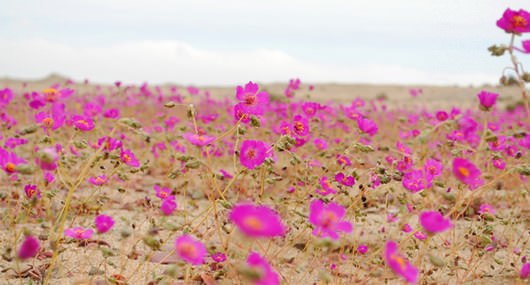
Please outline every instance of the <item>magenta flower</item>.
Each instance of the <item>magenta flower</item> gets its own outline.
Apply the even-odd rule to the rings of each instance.
[[[304,102],[301,106],[301,108],[305,115],[310,118],[315,116],[317,111],[320,109],[320,105],[319,103],[311,102]]]
[[[478,94],[477,95],[479,99],[479,103],[482,110],[489,111],[496,103],[497,98],[500,94],[483,91]]]
[[[303,117],[300,115],[296,115],[293,119],[294,121],[293,126],[292,128],[294,133],[298,136],[305,136],[308,134],[309,130],[309,123],[307,118]]]
[[[505,11],[501,19],[496,22],[497,26],[502,29],[509,33],[523,33],[530,32],[530,13],[524,10],[520,9],[519,11],[515,11],[508,8]]]
[[[345,214],[345,208],[335,203],[331,202],[326,206],[321,200],[317,199],[310,204],[310,211],[309,222],[315,226],[315,228],[312,235],[323,238],[328,236],[335,240],[339,238],[338,232],[349,233],[354,229],[350,222],[344,221],[342,219]]]
[[[524,263],[521,269],[520,273],[520,277],[523,279],[525,279],[529,277],[530,275],[530,263]]]
[[[506,163],[501,159],[492,159],[492,163],[495,168],[500,169],[502,170],[506,168]]]
[[[178,206],[176,202],[175,201],[176,197],[173,195],[169,195],[168,197],[164,198],[161,204],[160,208],[164,214],[168,216],[172,214],[177,207]]]
[[[31,258],[36,256],[39,251],[40,247],[38,240],[31,236],[26,236],[25,239],[21,245],[17,255],[20,259],[26,259]]]
[[[98,186],[102,185],[108,181],[108,177],[106,175],[103,175],[95,177],[90,177],[87,181],[94,185]]]
[[[248,82],[244,88],[241,86],[237,86],[236,91],[236,98],[241,101],[243,109],[249,114],[254,115],[264,115],[264,106],[269,103],[269,94],[263,91],[258,93],[259,86],[252,82]]]
[[[357,251],[362,254],[365,254],[368,250],[368,246],[364,245],[360,245],[357,247]]]
[[[247,263],[250,267],[258,269],[261,273],[258,279],[253,280],[253,284],[258,285],[275,285],[280,284],[279,275],[275,272],[270,264],[262,257],[257,253],[251,252],[247,259]]]
[[[100,215],[95,218],[95,224],[98,232],[101,233],[105,233],[109,231],[113,226],[115,223],[115,222],[111,216],[101,215]]]
[[[82,131],[88,131],[92,130],[95,127],[92,119],[93,118],[76,115],[73,115],[71,118],[71,120],[74,126],[78,129]]]
[[[456,177],[458,179],[462,182],[469,185],[475,185],[481,175],[481,171],[471,162],[463,158],[455,158],[453,161],[453,173]]]
[[[164,199],[170,196],[172,192],[172,190],[168,188],[162,188],[158,185],[154,185],[154,187],[153,187],[156,192],[156,197],[158,197],[162,199]]]
[[[39,189],[38,189],[36,185],[29,184],[24,187],[24,189],[25,193],[28,199],[30,199],[34,197],[41,198],[41,193]]]
[[[188,235],[184,234],[175,240],[175,247],[177,255],[185,261],[194,265],[199,265],[204,263],[204,259],[207,254],[206,248],[202,242],[196,240],[192,237]]]
[[[210,256],[216,263],[217,261],[217,263],[226,261],[226,255],[220,252],[215,253],[217,254],[213,254]]]
[[[0,166],[8,175],[12,174],[17,171],[16,170],[17,165],[21,164],[25,164],[26,162],[24,159],[20,158],[15,154],[17,153],[7,151],[0,147]]]
[[[439,233],[445,231],[453,226],[450,219],[447,219],[437,211],[432,211],[428,212],[422,212],[419,218],[420,223],[424,229],[431,233]]]
[[[93,230],[91,229],[84,229],[80,227],[76,227],[71,229],[66,229],[64,230],[64,234],[73,238],[78,239],[89,239],[91,238],[93,234]]]
[[[411,283],[415,283],[417,280],[419,272],[417,268],[410,264],[402,255],[397,252],[397,245],[394,241],[389,241],[386,245],[385,253],[385,257],[387,265],[397,274],[403,277],[407,282]]]
[[[345,176],[345,174],[341,172],[335,175],[335,180],[343,185],[351,187],[352,186],[355,184],[355,178],[352,176]]]
[[[139,167],[140,165],[139,161],[136,159],[134,153],[129,150],[130,149],[124,149],[126,150],[122,150],[120,156],[120,160],[124,163],[129,166],[135,167]]]
[[[491,205],[484,204],[482,205],[481,205],[479,210],[478,212],[479,214],[483,214],[487,213],[490,214],[495,214],[496,212]]]
[[[267,156],[267,152],[270,147],[265,143],[261,141],[253,140],[245,140],[242,144],[240,151],[240,163],[249,169],[253,169],[258,166],[262,164]]]
[[[243,103],[239,103],[235,105],[233,109],[233,113],[234,119],[243,123],[245,123],[245,124],[250,122],[251,115],[247,109],[245,108],[245,104]]]
[[[349,158],[345,156],[339,154],[339,155],[335,156],[337,157],[337,163],[340,165],[351,166],[352,164]]]
[[[121,140],[115,139],[111,137],[106,136],[99,139],[98,140],[97,145],[94,146],[94,148],[99,149],[103,146],[103,150],[110,152],[118,148],[120,148],[121,149],[123,144]]]
[[[424,171],[426,175],[426,179],[430,182],[433,178],[441,175],[444,167],[443,164],[438,161],[434,159],[429,159],[425,162],[424,167]]]
[[[326,140],[318,138],[315,138],[313,142],[316,148],[321,149],[319,150],[324,150],[328,148],[328,144]]]
[[[414,169],[405,174],[402,180],[402,184],[405,189],[412,193],[416,193],[429,187],[430,187],[430,183],[426,183],[424,176],[424,174],[422,170]]]
[[[423,240],[427,238],[427,235],[423,232],[415,232],[414,235],[414,237],[420,240]]]
[[[11,89],[7,88],[0,90],[0,107],[4,106],[9,104],[13,97],[13,92]]]
[[[266,206],[257,206],[249,204],[241,204],[233,207],[229,215],[229,220],[234,223],[244,234],[252,238],[266,237],[266,238],[283,235],[286,227],[282,224],[281,219],[278,213]]]
[[[113,108],[111,109],[109,109],[104,112],[103,115],[105,118],[116,119],[120,117],[120,113],[119,109]]]
[[[376,123],[366,118],[358,118],[357,120],[358,124],[358,128],[363,132],[370,135],[370,136],[374,136],[378,131],[378,127]]]
[[[185,133],[181,135],[183,136],[182,137],[189,141],[192,144],[198,146],[203,146],[207,145],[211,143],[215,140],[215,137],[209,136],[204,136],[196,134],[190,133]]]
[[[56,148],[50,147],[45,149],[37,151],[37,156],[35,160],[36,164],[43,170],[52,171],[56,169],[57,167],[57,162],[59,158],[59,154],[57,152]]]

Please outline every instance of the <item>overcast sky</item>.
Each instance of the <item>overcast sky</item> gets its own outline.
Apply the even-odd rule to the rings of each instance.
[[[297,77],[304,82],[385,83],[418,84],[496,84],[502,70],[509,62],[508,57],[490,57],[487,46],[508,42],[509,36],[494,25],[506,8],[530,10],[530,1],[526,0],[370,0],[285,1],[217,0],[172,1],[168,0],[91,0],[87,1],[65,0],[0,0],[0,75],[28,79],[40,78],[54,72],[79,80],[87,78],[93,82],[110,83],[119,80],[128,83],[140,83],[144,82],[207,85],[228,85],[241,84],[250,80],[258,82],[284,82]],[[530,68],[530,56],[520,56],[520,60]]]

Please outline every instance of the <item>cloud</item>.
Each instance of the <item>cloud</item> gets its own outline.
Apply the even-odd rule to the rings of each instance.
[[[109,83],[119,80],[129,83],[139,83],[147,81],[153,83],[167,83],[207,85],[237,85],[251,80],[258,82],[278,82],[297,77],[306,82],[321,82],[396,84],[457,84],[464,85],[473,84],[494,83],[498,80],[496,75],[477,73],[449,74],[428,72],[406,66],[378,64],[350,65],[331,63],[313,62],[293,56],[281,50],[269,49],[253,49],[241,51],[232,51],[197,48],[185,42],[173,41],[144,41],[124,43],[100,47],[87,47],[79,48],[42,39],[14,40],[0,39],[0,64],[2,68],[0,75],[30,79],[43,77],[53,72],[70,76],[75,80],[89,79],[94,82]]]

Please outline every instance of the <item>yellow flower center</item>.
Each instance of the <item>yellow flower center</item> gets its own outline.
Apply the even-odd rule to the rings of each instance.
[[[178,244],[177,249],[177,250],[181,255],[192,258],[196,258],[198,254],[196,247],[192,244],[188,242],[182,242]]]
[[[303,124],[300,122],[296,122],[294,127],[297,131],[301,132],[305,130],[303,129],[305,129]]]
[[[81,238],[84,233],[84,230],[81,230],[79,229],[75,231],[75,235],[80,238]]]
[[[46,89],[43,91],[45,95],[45,100],[49,102],[53,102],[56,101],[59,94],[57,90],[52,88],[48,88],[50,89]]]
[[[249,94],[245,96],[245,104],[247,105],[254,106],[256,102],[256,96],[249,93],[247,93]]]
[[[248,159],[252,159],[256,158],[256,154],[254,150],[253,149],[249,150],[246,154],[246,156]]]
[[[129,155],[125,154],[124,154],[122,159],[123,159],[124,162],[128,162],[132,159],[131,158]]]
[[[76,121],[76,123],[84,125],[87,127],[89,126],[88,122],[84,120],[80,120]]]
[[[527,24],[527,23],[526,19],[525,19],[519,15],[516,15],[511,18],[511,21],[510,21],[515,28],[521,27],[525,27]]]
[[[471,174],[470,173],[468,169],[463,167],[459,167],[458,170],[460,174],[466,177],[467,177]]]
[[[46,126],[47,127],[52,127],[54,123],[54,120],[53,119],[48,117],[49,118],[45,118],[42,122],[42,124]]]
[[[321,214],[320,222],[323,227],[328,227],[334,224],[335,224],[338,219],[337,215],[334,212],[330,211],[326,211]]]
[[[5,170],[9,173],[14,172],[16,167],[16,165],[10,162],[5,165]]]
[[[244,219],[243,224],[248,227],[254,230],[262,230],[263,228],[263,224],[259,219],[254,216],[249,216]]]
[[[398,263],[399,266],[402,271],[404,271],[406,268],[406,263],[405,259],[400,256],[396,254],[392,254],[390,257],[390,259]]]

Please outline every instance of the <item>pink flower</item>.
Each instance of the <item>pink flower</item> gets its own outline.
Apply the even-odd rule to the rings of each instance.
[[[492,163],[495,168],[500,169],[502,170],[506,168],[506,164],[503,160],[499,158],[500,159],[492,159]]]
[[[119,109],[113,108],[111,109],[109,109],[104,112],[103,115],[105,118],[116,119],[120,117],[120,113]]]
[[[113,226],[115,223],[115,222],[111,216],[101,215],[100,215],[95,218],[95,224],[98,232],[101,233],[105,233],[109,231]]]
[[[424,178],[424,174],[422,170],[414,169],[405,174],[402,180],[402,184],[404,188],[408,190],[412,193],[416,193],[429,187],[430,187],[431,184],[426,182]]]
[[[9,175],[10,175],[16,172],[16,169],[17,165],[21,164],[25,164],[27,162],[23,159],[18,157],[15,152],[9,152],[0,147],[0,167]]]
[[[217,263],[226,261],[226,255],[220,252],[215,253],[217,254],[212,254],[211,257],[216,263],[217,261]]]
[[[36,185],[29,184],[24,187],[24,190],[28,199],[30,199],[34,197],[41,198],[41,194],[39,189],[38,189]]]
[[[73,238],[78,239],[89,239],[92,237],[93,231],[92,229],[84,229],[80,227],[76,227],[71,229],[66,229],[64,230],[64,234]]]
[[[480,206],[480,210],[478,212],[479,214],[483,214],[487,213],[491,214],[495,214],[496,212],[491,205],[484,204]]]
[[[357,247],[357,251],[362,254],[365,254],[367,252],[368,248],[368,246],[364,245],[360,245]]]
[[[328,144],[327,141],[324,140],[319,138],[316,138],[313,142],[316,148],[321,149],[319,150],[324,150],[328,148]]]
[[[335,180],[343,185],[351,187],[352,186],[355,184],[355,178],[352,176],[345,176],[342,172],[335,174]]]
[[[432,211],[428,212],[422,212],[419,218],[420,223],[428,232],[433,233],[439,233],[445,231],[453,226],[450,220],[446,218],[437,211]]]
[[[234,223],[244,234],[252,238],[280,236],[284,234],[285,228],[278,213],[271,209],[265,206],[257,206],[249,204],[241,204],[233,207],[229,215],[229,220]]]
[[[529,277],[530,275],[530,263],[524,263],[521,269],[520,273],[520,277],[523,279],[525,279]]]
[[[97,146],[96,144],[95,148],[100,149],[103,145],[103,150],[110,152],[118,148],[122,149],[122,141],[111,137],[106,136],[99,139],[98,138]]]
[[[496,22],[497,26],[502,29],[509,33],[523,33],[530,32],[530,14],[526,11],[521,9],[517,12],[508,8],[505,11],[501,19]]]
[[[161,206],[160,208],[164,214],[168,216],[172,214],[177,207],[178,206],[176,202],[175,201],[176,197],[173,195],[169,195],[168,197],[164,198],[161,204]]]
[[[177,255],[185,261],[194,265],[199,265],[204,263],[204,259],[207,254],[206,248],[202,242],[196,240],[192,237],[188,235],[184,234],[176,239],[175,243],[175,247]]]
[[[182,134],[183,139],[184,138],[194,145],[200,146],[204,146],[209,144],[213,142],[215,139],[215,137],[210,136],[206,136],[190,133],[186,133]]]
[[[402,255],[397,252],[397,246],[395,242],[389,241],[386,245],[385,254],[386,262],[388,266],[392,268],[395,273],[403,277],[407,282],[411,283],[415,283],[417,280],[419,272],[418,269],[411,265]]]
[[[307,118],[303,117],[300,115],[296,115],[293,120],[294,120],[294,123],[292,128],[294,133],[298,136],[305,136],[308,134],[309,130],[309,123]]]
[[[0,90],[0,108],[3,106],[8,105],[12,99],[13,97],[13,92],[11,89],[7,88]]]
[[[320,104],[319,103],[309,102],[304,102],[301,107],[302,110],[307,117],[314,117],[316,113],[320,108]]]
[[[124,163],[129,166],[135,167],[139,167],[140,165],[139,161],[136,159],[134,153],[129,150],[130,149],[124,149],[126,150],[122,150],[120,156],[120,160]]]
[[[475,185],[481,176],[481,172],[474,164],[467,160],[463,158],[455,158],[453,161],[453,173],[456,177],[458,179],[462,182],[469,185]]]
[[[154,185],[154,189],[156,192],[156,197],[158,197],[162,199],[164,199],[170,196],[172,192],[172,190],[168,188],[162,188],[158,185]]]
[[[29,235],[25,237],[25,239],[21,245],[19,250],[17,254],[20,259],[26,259],[31,258],[36,256],[39,251],[40,247],[38,240],[33,237]]]
[[[279,275],[275,272],[270,264],[262,257],[257,253],[251,252],[247,260],[247,264],[251,267],[258,269],[261,273],[257,279],[253,280],[253,284],[258,285],[275,285],[280,284]]]
[[[416,237],[418,239],[423,240],[427,238],[427,235],[425,233],[421,232],[416,232],[415,234],[414,232],[414,237]]]
[[[245,140],[242,144],[240,151],[240,163],[249,169],[253,169],[258,166],[262,164],[267,156],[267,152],[270,147],[265,143],[261,141],[253,140]]]
[[[479,99],[480,106],[482,110],[488,111],[495,105],[497,98],[499,95],[500,94],[483,91],[477,95]]]
[[[344,221],[342,219],[345,214],[345,208],[331,201],[327,206],[321,200],[317,199],[310,204],[310,211],[309,222],[315,226],[313,234],[318,237],[330,237],[335,240],[339,238],[338,232],[349,233],[354,229],[350,222]]]
[[[344,156],[339,154],[339,155],[335,156],[337,157],[337,163],[340,165],[351,166],[352,164],[348,157]]]
[[[98,186],[102,185],[108,181],[108,179],[106,175],[103,175],[95,177],[90,177],[87,181],[94,185]]]
[[[407,233],[412,231],[412,229],[410,225],[408,224],[404,224],[402,227],[402,231]]]
[[[335,194],[336,192],[336,190],[332,188],[332,186],[327,176],[324,176],[319,179],[319,182],[323,190],[324,191],[321,191],[317,190],[318,193],[322,195],[327,195],[332,193]]]
[[[248,82],[244,88],[241,86],[237,86],[236,91],[236,98],[241,101],[243,109],[249,114],[254,115],[263,115],[265,110],[264,106],[269,103],[269,94],[263,91],[258,93],[259,86],[252,82]]]
[[[358,118],[358,121],[357,119],[359,129],[363,132],[370,135],[370,136],[374,136],[378,131],[378,127],[376,123],[366,118]]]
[[[92,130],[95,127],[92,119],[93,118],[76,115],[73,115],[71,118],[71,120],[74,126],[78,129],[82,131],[88,131]]]

